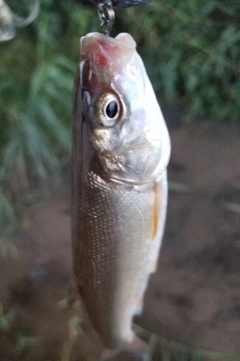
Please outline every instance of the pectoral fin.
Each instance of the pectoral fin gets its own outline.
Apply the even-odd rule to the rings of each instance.
[[[158,231],[159,221],[161,216],[161,212],[163,199],[163,189],[162,182],[156,182],[158,183],[154,183],[153,189],[154,195],[154,200],[152,208],[151,216],[150,239],[153,240],[155,239]]]

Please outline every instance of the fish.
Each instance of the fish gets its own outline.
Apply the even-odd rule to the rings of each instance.
[[[168,192],[167,171],[171,148],[168,130],[152,86],[147,74],[142,60],[136,50],[136,43],[129,33],[121,33],[114,38],[95,32],[82,37],[80,41],[81,58],[76,77],[75,84],[72,136],[73,143],[72,158],[72,205],[71,209],[73,272],[74,281],[88,316],[93,327],[106,347],[113,349],[125,342],[131,342],[134,336],[132,329],[132,317],[142,311],[144,293],[151,273],[156,271],[159,251],[165,224]]]

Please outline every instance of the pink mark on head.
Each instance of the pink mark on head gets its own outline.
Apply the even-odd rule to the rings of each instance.
[[[101,52],[97,53],[99,52],[96,52],[94,57],[97,64],[101,66],[107,66],[108,64],[108,60],[106,56],[104,56]]]
[[[111,60],[109,59],[111,59],[110,55],[115,51],[117,47],[107,43],[103,41],[98,39],[94,45],[93,49],[94,59],[98,65],[102,66],[106,66],[110,64]]]

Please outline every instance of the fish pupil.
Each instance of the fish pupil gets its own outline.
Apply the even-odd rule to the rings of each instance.
[[[117,115],[118,111],[118,106],[117,102],[113,100],[114,101],[112,101],[107,105],[106,110],[106,115],[109,116],[107,117],[112,119],[113,118]]]

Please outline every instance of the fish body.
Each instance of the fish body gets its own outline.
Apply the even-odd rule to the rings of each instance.
[[[86,310],[94,327],[107,347],[114,348],[122,342],[131,340],[133,334],[131,328],[132,318],[141,308],[143,296],[150,274],[155,271],[165,222],[167,199],[167,178],[166,169],[170,154],[170,142],[166,125],[141,59],[136,50],[136,43],[129,34],[123,33],[114,38],[97,33],[91,33],[81,39],[81,60],[76,78],[73,133],[72,177],[73,181],[72,196],[72,240],[74,279]]]

